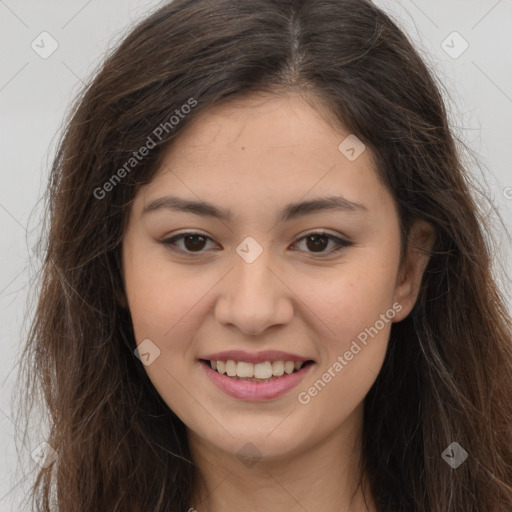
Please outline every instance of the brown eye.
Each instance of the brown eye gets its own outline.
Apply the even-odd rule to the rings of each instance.
[[[178,252],[191,253],[201,253],[205,247],[210,238],[204,235],[196,233],[183,233],[164,240],[161,243]]]
[[[311,253],[315,253],[321,256],[333,254],[344,248],[349,247],[352,243],[327,233],[320,232],[318,233],[311,233],[301,238],[297,243],[298,244],[305,240],[305,251]],[[325,250],[329,245],[330,241],[335,246],[329,250]]]
[[[307,237],[307,245],[308,249],[310,249],[314,252],[322,252],[327,246],[329,241],[326,236],[318,235],[312,235]]]
[[[201,250],[204,246],[206,237],[204,237],[200,235],[188,235],[184,237],[184,244],[187,249],[193,251]]]
[[[307,253],[317,254],[321,257],[330,255],[339,251],[353,244],[328,233],[319,232],[317,233],[311,233],[298,240],[296,244],[305,242],[305,249],[300,249]],[[168,247],[175,252],[179,252],[191,255],[199,255],[205,252],[205,247],[209,241],[213,242],[210,237],[199,233],[182,233],[168,239],[163,240],[161,243]],[[333,248],[326,250],[331,242],[333,244]]]

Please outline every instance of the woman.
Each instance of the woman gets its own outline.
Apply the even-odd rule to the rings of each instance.
[[[512,508],[512,356],[510,320],[492,274],[485,229],[454,142],[437,85],[410,42],[389,17],[368,1],[178,0],[163,6],[137,26],[111,55],[77,101],[55,159],[48,194],[48,245],[39,304],[24,358],[28,408],[37,385],[42,387],[52,423],[48,443],[58,456],[39,470],[32,494],[40,510],[121,511],[317,510],[363,512],[509,512]]]

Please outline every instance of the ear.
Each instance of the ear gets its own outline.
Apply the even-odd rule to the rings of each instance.
[[[400,304],[402,308],[394,317],[393,322],[399,322],[408,316],[415,304],[419,293],[424,272],[430,259],[430,253],[435,241],[435,230],[430,224],[422,220],[418,220],[413,223],[411,228],[408,240],[406,255],[399,271],[395,288],[394,301]]]

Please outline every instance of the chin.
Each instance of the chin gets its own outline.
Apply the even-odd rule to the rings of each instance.
[[[292,432],[287,429],[277,432],[278,428],[269,435],[268,431],[247,429],[247,430],[238,430],[230,432],[233,437],[227,436],[220,439],[207,437],[207,441],[212,444],[218,449],[233,457],[237,458],[249,468],[253,462],[274,461],[278,461],[292,456],[301,450],[302,444],[298,437],[301,432]]]

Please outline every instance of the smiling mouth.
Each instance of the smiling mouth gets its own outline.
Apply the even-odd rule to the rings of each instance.
[[[200,360],[214,371],[231,379],[249,382],[270,382],[292,374],[313,363],[311,360],[305,361],[267,361],[255,364],[247,362],[230,360],[223,361],[215,360]]]

